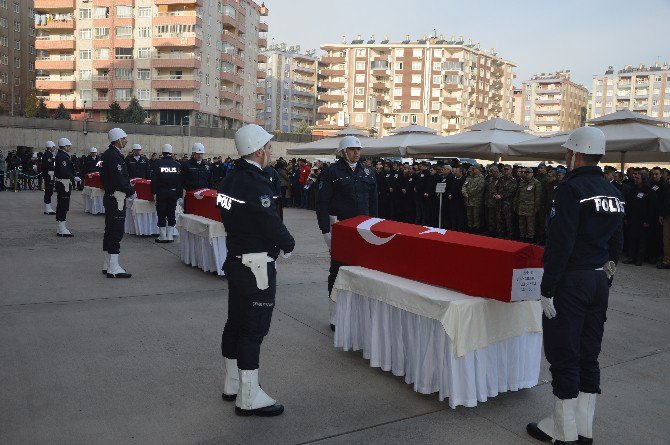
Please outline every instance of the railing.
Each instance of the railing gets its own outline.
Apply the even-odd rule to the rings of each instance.
[[[71,61],[75,60],[73,56],[72,55],[68,55],[68,56],[56,58],[51,58],[50,56],[46,56],[36,57],[36,60],[41,61]]]
[[[40,36],[36,37],[36,40],[43,41],[67,41],[74,40],[74,35],[68,34],[58,34],[60,35]]]
[[[195,11],[173,11],[171,12],[158,12],[153,15],[156,17],[169,17],[190,16],[194,16],[198,18],[202,18],[202,16]]]
[[[158,59],[168,59],[172,60],[179,59],[190,59],[192,58],[197,60],[201,60],[201,55],[194,53],[177,53],[179,52],[171,53],[168,52],[164,53],[153,53],[151,58]]]
[[[92,76],[92,80],[95,81],[105,81],[109,80],[109,76],[107,75],[94,75],[96,76]]]
[[[75,77],[73,76],[60,77],[42,76],[36,76],[36,80],[45,81],[75,81]],[[86,79],[82,79],[80,80],[84,80]]]
[[[197,32],[185,32],[181,33],[156,33],[153,38],[193,38],[193,37],[202,39],[200,38],[203,38],[196,33]]]
[[[191,75],[174,75],[170,74],[172,75],[156,75],[151,78],[154,80],[200,80],[199,76]]]
[[[180,97],[160,96],[156,96],[151,99],[153,101],[184,101],[200,103],[200,99],[192,97],[184,97],[182,96]]]

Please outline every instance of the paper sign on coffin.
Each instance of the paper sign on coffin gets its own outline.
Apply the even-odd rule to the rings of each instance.
[[[218,194],[216,190],[210,189],[201,189],[187,192],[185,196],[185,208],[188,213],[211,219],[217,221],[222,222],[221,212],[221,208],[217,206],[217,202]]]
[[[133,184],[138,199],[150,201],[154,201],[153,196],[151,189],[151,181],[146,179],[138,178],[134,178],[129,181]]]
[[[84,185],[90,187],[102,189],[103,187],[101,182],[100,175],[97,171],[93,173],[89,173],[84,176]]]
[[[348,265],[364,267],[425,283],[453,289],[469,295],[505,301],[540,300],[540,284],[543,272],[542,263],[543,249],[534,245],[403,223],[366,216],[359,216],[333,224],[332,230],[332,258]]]

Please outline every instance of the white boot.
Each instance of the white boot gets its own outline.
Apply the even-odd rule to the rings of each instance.
[[[66,226],[66,221],[59,221],[58,224],[57,236],[62,237],[73,237],[73,236]]]
[[[224,387],[222,396],[224,400],[230,401],[235,400],[239,389],[239,374],[237,366],[237,359],[229,359],[224,357]]]
[[[576,418],[578,435],[582,438],[593,440],[593,423],[597,394],[593,393],[586,393],[580,392],[577,399]],[[587,442],[582,439],[581,438],[580,443]]]
[[[110,255],[108,252],[104,251],[103,250],[103,255],[104,259],[103,260],[103,264],[102,273],[105,274],[106,274],[109,268]]]
[[[166,236],[167,242],[174,242],[174,227],[170,226],[168,226],[166,232]]]
[[[258,369],[252,370],[245,370],[239,369],[239,389],[236,400],[236,414],[246,416],[252,415],[269,416],[273,416],[281,414],[284,410],[283,406],[278,404],[261,389],[258,382]]]
[[[553,436],[556,441],[560,440],[564,442],[577,441],[578,437],[576,418],[577,402],[578,398],[568,399],[560,399],[556,396],[554,399],[554,434]]]
[[[54,215],[55,213],[55,212],[50,203],[46,204],[45,203],[44,214],[49,215]]]
[[[119,256],[118,254],[109,254],[109,267],[107,270],[107,278],[130,278],[131,274],[127,273],[119,264],[118,260]]]
[[[166,232],[167,228],[165,227],[159,227],[159,236],[155,241],[155,242],[160,243],[164,243],[168,242],[166,238]]]

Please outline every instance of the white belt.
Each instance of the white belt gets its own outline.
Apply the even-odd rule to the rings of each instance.
[[[115,191],[112,195],[116,200],[117,202],[117,206],[119,211],[122,211],[124,206],[126,194],[123,192],[119,191]]]
[[[54,179],[54,171],[50,171],[49,170],[48,175],[53,182]]]
[[[259,290],[264,290],[269,288],[269,282],[266,264],[274,261],[275,260],[266,253],[268,252],[261,252],[259,253],[251,253],[243,254],[238,258],[241,258],[242,264],[249,268],[255,276],[257,286]]]
[[[56,178],[55,180],[61,183],[64,187],[66,191],[70,191],[71,187],[71,183],[70,179],[66,179]]]

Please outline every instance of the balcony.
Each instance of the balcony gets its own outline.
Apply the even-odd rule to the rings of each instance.
[[[345,87],[345,82],[343,81],[325,81],[320,83],[320,86],[324,88],[329,88],[340,89]]]
[[[560,94],[562,90],[559,88],[536,88],[536,92],[538,95],[543,94]]]
[[[315,97],[315,93],[312,91],[300,89],[293,89],[291,93],[295,96],[301,96],[308,97],[312,98]]]
[[[255,108],[257,111],[261,111],[265,109],[264,104],[263,102],[256,102],[255,104]]]
[[[295,84],[307,85],[311,87],[315,85],[315,79],[311,79],[302,77],[295,77],[292,79]]]
[[[159,5],[188,5],[203,6],[203,0],[155,0],[154,4]]]
[[[389,90],[390,88],[386,83],[382,82],[375,82],[372,84],[372,88],[376,90]]]
[[[40,11],[59,10],[71,10],[75,8],[75,0],[35,0],[34,5],[35,9]]]
[[[225,42],[229,43],[234,46],[238,49],[240,50],[244,50],[245,49],[245,45],[238,37],[238,36],[224,29],[224,31],[222,37],[222,41]]]
[[[66,109],[71,110],[75,110],[75,98],[71,97],[67,99],[59,99],[56,97],[47,98],[44,103],[48,109],[54,109],[58,108],[61,103],[63,104]]]
[[[258,69],[257,72],[257,79],[265,79],[266,77],[266,71],[264,70]]]
[[[155,89],[199,89],[201,84],[201,83],[198,77],[194,75],[156,75],[152,77],[151,87]]]
[[[306,73],[313,74],[315,73],[315,69],[313,67],[305,65],[299,64],[294,64],[292,67],[294,71],[302,72]],[[342,70],[342,74],[335,74],[338,75],[344,75],[344,70]]]
[[[100,75],[96,76],[92,76],[92,88],[95,89],[109,89],[111,86],[110,77],[107,75]]]
[[[200,56],[193,53],[172,53],[168,52],[164,53],[154,53],[152,57],[152,68],[200,68],[201,64]]]
[[[448,118],[450,117],[454,117],[458,115],[458,112],[453,110],[441,110],[442,117],[443,116]]]
[[[442,88],[445,90],[450,91],[461,90],[465,87],[464,86],[460,84],[450,83],[445,83]]]
[[[62,90],[71,91],[75,89],[75,80],[73,76],[66,78],[52,78],[45,76],[39,76],[36,78],[36,82],[35,86],[37,90],[45,90],[49,91],[54,90]]]
[[[36,50],[74,50],[76,45],[75,44],[75,40],[73,35],[63,34],[64,35],[42,36],[36,38],[35,45]]]
[[[268,59],[266,55],[261,53],[259,53],[258,56],[258,63],[267,63]]]
[[[35,64],[35,68],[38,70],[54,70],[73,71],[75,68],[75,60],[73,59],[67,60],[53,59],[47,58],[37,58]]]
[[[221,81],[227,81],[235,83],[239,85],[244,85],[244,79],[238,75],[231,72],[223,71],[221,72],[220,73],[220,77]]]
[[[560,115],[560,108],[556,109],[544,109],[546,110],[539,109],[535,110],[535,114],[538,115]]]
[[[151,109],[158,110],[199,110],[200,108],[199,100],[197,100],[193,97],[180,97],[158,96],[151,99]]]
[[[345,59],[346,60],[344,56],[325,56],[321,58],[321,62],[325,64],[338,64],[345,63]]]
[[[227,14],[223,14],[222,19],[222,21],[224,29],[237,29],[240,27],[240,23],[238,19],[235,17],[231,16]]]
[[[550,125],[558,125],[559,123],[560,122],[556,119],[537,119],[534,121],[535,125],[543,126]]]
[[[264,22],[260,22],[259,25],[259,32],[268,32],[268,24]]]
[[[335,108],[326,106],[322,106],[318,108],[318,113],[325,114],[336,114],[340,111],[342,111],[342,109],[340,108]]]
[[[345,70],[343,69],[338,69],[326,68],[320,70],[320,74],[322,75],[329,76],[334,76],[338,77],[346,75],[345,74]]]
[[[181,11],[159,12],[155,14],[152,23],[154,26],[163,25],[195,25],[198,27],[202,27],[203,21],[201,16],[194,10],[192,11]]]
[[[73,31],[75,28],[75,20],[52,20],[48,22],[49,23],[36,25],[36,29],[45,30],[68,30]]]
[[[558,104],[561,102],[561,98],[555,98],[551,99],[539,99],[534,102],[537,104],[547,104],[545,105],[554,104]]]
[[[222,87],[220,91],[220,95],[219,97],[223,100],[227,100],[235,102],[242,103],[244,99],[243,100],[243,96],[238,93],[235,89],[227,87]]]
[[[97,110],[101,110],[108,109],[111,103],[108,97],[104,96],[102,97],[97,97],[93,99],[92,108]]]
[[[169,47],[202,47],[202,40],[193,32],[188,32],[184,33],[172,33],[154,34],[152,41],[153,46],[158,48]]]
[[[292,107],[303,108],[310,109],[310,110],[314,108],[315,104],[314,102],[294,101],[292,101],[291,104]]]
[[[259,38],[258,40],[258,44],[259,48],[267,48],[267,38]]]

